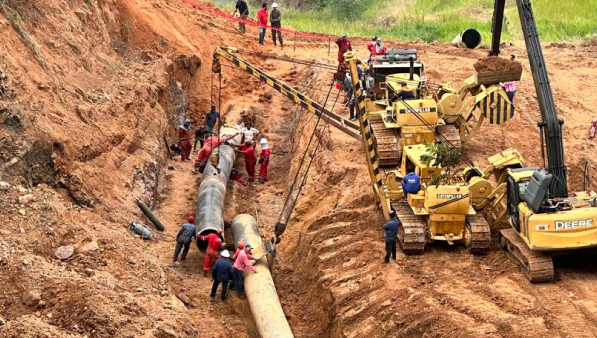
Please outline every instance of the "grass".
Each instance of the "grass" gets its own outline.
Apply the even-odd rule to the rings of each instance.
[[[324,2],[317,0],[312,0],[312,9],[304,10],[293,8],[281,8],[284,26],[300,31],[325,33],[339,35],[345,32],[352,36],[376,36],[406,40],[421,39],[428,42],[436,40],[442,42],[450,41],[463,30],[473,28],[480,30],[485,45],[491,42],[491,29],[494,0],[328,0]],[[573,42],[594,37],[597,31],[597,0],[577,0],[573,1],[555,0],[532,0],[533,7],[542,42]],[[523,38],[515,0],[507,0],[504,29],[502,37],[503,41],[522,42]],[[217,5],[232,11],[236,1],[214,0]],[[255,17],[258,8],[251,3],[251,17]],[[350,3],[360,10],[355,16]]]

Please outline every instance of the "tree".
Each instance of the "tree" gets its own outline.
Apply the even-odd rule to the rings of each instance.
[[[442,142],[436,143],[432,143],[424,142],[427,152],[427,153],[420,156],[420,160],[427,163],[431,166],[436,167],[440,167],[440,166],[446,170],[446,174],[438,176],[432,181],[431,180],[430,185],[439,184],[444,179],[448,178],[448,184],[451,184],[453,178],[450,173],[451,169],[461,163],[461,154],[459,150],[454,148],[447,144]]]

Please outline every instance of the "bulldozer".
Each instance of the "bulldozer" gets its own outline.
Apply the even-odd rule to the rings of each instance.
[[[497,225],[505,219],[509,228],[500,230],[500,245],[511,253],[520,265],[531,283],[554,281],[555,275],[552,256],[570,253],[597,247],[597,193],[589,189],[569,194],[567,183],[567,169],[565,163],[562,129],[563,121],[558,118],[530,0],[516,0],[517,5],[542,120],[539,124],[543,167],[521,167],[498,170],[499,186],[492,193],[494,198],[488,198],[485,204],[481,203],[475,206],[485,214],[489,222]],[[490,56],[498,56],[500,51],[500,42],[506,0],[495,0]],[[477,168],[465,174],[467,180],[471,182],[483,176]]]

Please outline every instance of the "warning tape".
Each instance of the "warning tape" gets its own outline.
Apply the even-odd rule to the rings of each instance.
[[[263,28],[267,28],[278,31],[296,35],[297,36],[315,39],[324,40],[330,42],[334,36],[326,35],[322,35],[307,33],[279,27],[274,27],[266,25],[262,25],[254,21],[237,18],[231,16],[226,14],[219,11],[215,11],[211,9],[201,5],[191,0],[180,0],[180,1],[189,5],[204,12],[223,18],[230,21],[241,22],[249,25],[258,27]]]

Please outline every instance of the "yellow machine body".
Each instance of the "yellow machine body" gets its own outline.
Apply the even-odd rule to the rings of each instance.
[[[475,214],[475,212],[471,207],[471,201],[468,195],[469,192],[467,187],[463,185],[440,185],[436,186],[429,186],[425,191],[425,199],[424,208],[428,216],[428,231],[430,240],[438,240],[451,242],[462,240],[466,216]]]
[[[573,197],[564,198],[568,205],[567,209],[551,213],[534,213],[523,200],[517,206],[519,219],[516,225],[514,217],[509,216],[509,224],[515,228],[531,250],[542,251],[564,251],[597,247],[597,208],[595,204],[597,193],[590,191],[576,192]],[[533,173],[533,169],[520,172],[509,171],[509,174],[518,185],[518,190],[524,190]]]
[[[404,146],[401,167],[401,173],[407,173],[407,167],[409,164],[414,165],[415,171],[419,176],[421,184],[427,184],[437,176],[441,175],[441,167],[434,167],[430,166],[425,162],[421,161],[421,155],[427,154],[426,146],[422,144]]]

